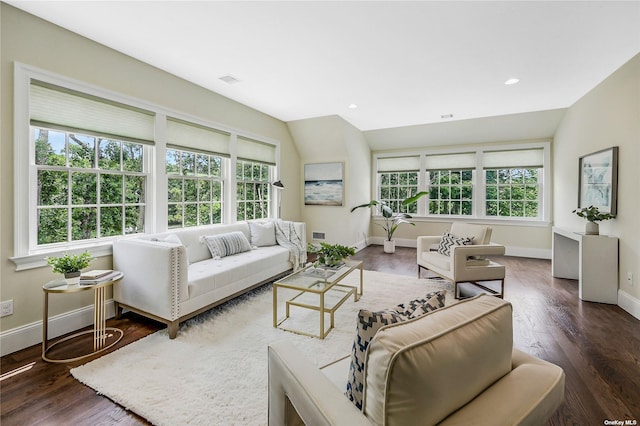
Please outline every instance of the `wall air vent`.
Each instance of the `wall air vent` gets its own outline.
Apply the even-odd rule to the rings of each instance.
[[[313,231],[312,234],[312,239],[315,240],[325,240],[325,232],[319,232]]]

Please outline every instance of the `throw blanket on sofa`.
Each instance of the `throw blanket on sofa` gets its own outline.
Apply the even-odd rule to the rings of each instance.
[[[304,245],[302,240],[295,229],[294,222],[288,221],[278,220],[275,224],[276,239],[278,244],[288,249],[290,253],[290,261],[293,265],[294,272],[300,269],[302,264],[306,263],[306,248]]]

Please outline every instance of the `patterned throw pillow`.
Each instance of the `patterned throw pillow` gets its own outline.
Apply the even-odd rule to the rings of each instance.
[[[451,247],[457,245],[471,245],[474,237],[457,237],[447,232],[445,232],[439,245],[437,249],[437,252],[446,256],[450,256]]]
[[[251,247],[245,235],[239,231],[229,233],[203,237],[210,251],[213,258],[217,259],[231,255],[251,250]]]
[[[394,324],[415,318],[444,306],[446,290],[442,290],[427,294],[424,298],[418,299],[399,305],[395,308],[374,312],[363,309],[359,311],[357,319],[357,331],[352,348],[351,361],[348,377],[346,395],[355,405],[358,409],[362,411],[365,363],[365,357],[368,346],[378,330],[385,325]]]

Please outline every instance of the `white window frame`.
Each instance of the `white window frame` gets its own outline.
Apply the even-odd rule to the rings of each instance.
[[[465,221],[474,220],[486,223],[507,224],[533,226],[548,226],[551,220],[550,213],[551,192],[549,188],[551,169],[550,140],[544,140],[524,142],[516,142],[501,144],[488,144],[481,146],[465,146],[446,149],[429,149],[417,151],[387,152],[373,153],[372,182],[376,182],[372,192],[376,198],[380,192],[377,164],[379,158],[414,156],[419,155],[421,165],[418,178],[418,191],[429,191],[429,183],[426,170],[426,156],[466,153],[474,152],[476,160],[473,171],[473,192],[472,196],[473,210],[473,215],[429,215],[428,210],[428,197],[426,196],[418,200],[418,213],[412,215],[415,221],[430,221],[434,222],[451,221]],[[543,149],[543,167],[539,177],[538,188],[540,218],[522,217],[499,217],[486,215],[485,196],[486,185],[483,164],[483,153],[491,151],[503,151],[521,150],[525,149]]]
[[[65,252],[79,252],[87,250],[95,257],[111,255],[113,236],[108,240],[62,244],[58,247],[35,248],[32,243],[35,234],[32,230],[35,219],[37,196],[34,191],[30,191],[37,179],[35,168],[35,152],[31,139],[30,112],[30,84],[32,79],[145,110],[155,113],[154,146],[145,146],[145,169],[148,174],[146,193],[145,233],[167,232],[167,177],[164,165],[166,154],[166,121],[168,116],[230,133],[230,157],[223,179],[225,186],[223,193],[223,223],[236,223],[236,186],[235,170],[237,137],[241,136],[275,146],[275,163],[272,179],[278,180],[280,163],[280,141],[227,126],[164,107],[25,64],[14,62],[14,250],[12,259],[17,271],[46,266],[46,257],[60,255]],[[276,217],[280,191],[271,191],[270,217]]]

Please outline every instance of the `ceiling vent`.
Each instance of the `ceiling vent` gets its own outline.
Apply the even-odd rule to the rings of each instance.
[[[219,80],[229,84],[234,84],[239,82],[239,80],[234,77],[230,75],[224,75],[226,76],[219,77]]]

